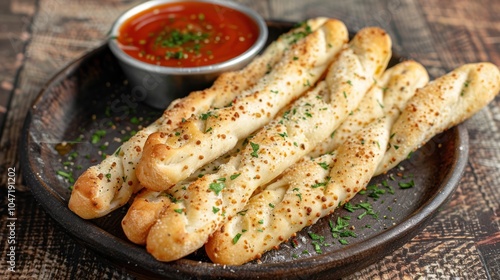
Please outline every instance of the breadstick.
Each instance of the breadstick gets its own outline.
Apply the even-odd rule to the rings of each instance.
[[[261,254],[287,239],[297,230],[316,222],[320,218],[330,213],[342,202],[348,201],[369,182],[371,176],[375,174],[386,154],[380,152],[389,147],[388,142],[399,123],[405,123],[412,119],[418,120],[419,110],[414,110],[416,101],[428,98],[438,107],[431,109],[444,108],[431,95],[455,99],[457,88],[443,85],[455,84],[460,85],[466,80],[458,74],[465,70],[461,67],[418,90],[410,100],[401,114],[393,109],[383,121],[379,121],[360,131],[333,154],[326,154],[314,161],[304,161],[290,169],[277,181],[269,186],[260,194],[252,198],[244,212],[245,216],[236,216],[211,238],[205,247],[211,259],[215,262],[227,264],[240,264],[261,256]],[[486,97],[481,99],[491,100],[498,92],[500,88],[498,69],[490,64],[476,64],[464,66],[469,70],[468,83],[465,88],[471,87],[463,95],[476,93]],[[468,117],[479,109],[474,98],[464,98],[461,105],[453,112],[460,117],[443,114],[434,115],[435,120],[447,128],[456,123],[457,118],[463,120],[464,114]],[[383,138],[371,138],[366,130],[373,132],[384,127],[379,133]],[[273,201],[275,207],[270,210],[265,201]],[[415,133],[407,130],[398,130],[402,135]],[[295,206],[292,216],[287,210],[290,205]],[[373,150],[370,152],[364,149],[368,142]],[[365,162],[362,157],[354,156],[359,154],[371,159]],[[399,114],[392,128],[389,124]],[[331,171],[323,169],[325,165],[331,166]],[[232,241],[239,234],[237,242]],[[484,101],[478,101],[485,106]],[[291,228],[288,232],[282,230]]]
[[[307,226],[313,224],[322,217],[332,213],[341,202],[346,201],[369,182],[372,174],[383,155],[389,135],[389,118],[382,117],[350,137],[335,153],[322,156],[313,161],[305,160],[293,166],[281,179],[269,186],[260,193],[252,198],[240,215],[235,216],[218,231],[216,231],[205,245],[205,249],[210,259],[215,263],[233,265],[239,265],[260,257],[265,252],[274,248],[291,237],[295,233]]]
[[[142,157],[137,167],[137,176],[142,185],[149,189],[158,191],[167,189],[190,175],[197,169],[225,153],[234,147],[239,140],[243,139],[270,121],[279,111],[293,100],[301,95],[318,81],[334,58],[347,41],[348,33],[344,24],[337,20],[327,20],[325,24],[301,41],[294,45],[290,49],[272,71],[240,97],[234,100],[231,106],[212,110],[202,115],[194,115],[183,123],[171,133],[154,133],[149,136],[145,144]]]
[[[142,150],[148,136],[158,131],[169,132],[193,114],[197,115],[213,108],[225,106],[245,90],[253,85],[259,80],[281,60],[286,49],[301,40],[311,32],[316,30],[326,22],[327,18],[315,18],[307,21],[303,24],[282,35],[279,39],[270,44],[263,53],[242,70],[222,74],[211,87],[205,90],[192,92],[186,97],[173,101],[158,120],[141,130],[128,141],[122,144],[120,148],[97,165],[91,167],[82,174],[76,182],[69,203],[69,208],[82,218],[89,219],[103,216],[126,203],[135,192],[142,188],[137,179],[135,171],[138,162],[142,154]]]
[[[386,172],[403,160],[413,151],[419,148],[434,136],[467,119],[488,104],[498,93],[500,89],[500,75],[498,67],[490,63],[477,63],[463,65],[431,83],[417,92],[394,125],[391,132],[392,137],[389,143],[389,148],[375,174],[376,175]]]
[[[241,152],[235,154],[224,164],[220,165],[217,172],[206,174],[200,179],[193,182],[185,180],[177,184],[171,189],[161,192],[150,190],[142,190],[134,200],[122,222],[122,227],[127,237],[133,242],[139,244],[145,244],[151,227],[163,216],[167,216],[168,207],[180,207],[178,209],[186,209],[185,212],[190,214],[195,212],[199,212],[199,216],[203,215],[205,211],[211,211],[212,207],[221,208],[221,205],[214,206],[218,196],[211,193],[207,194],[205,190],[210,189],[209,185],[222,179],[221,184],[228,180],[226,178],[234,174],[240,174],[238,167],[244,159]],[[299,99],[304,104],[311,100],[315,104],[316,95],[325,94],[326,88],[326,82],[322,81],[311,91],[303,97]],[[199,224],[204,220],[209,220],[204,223],[213,223],[212,227],[221,222],[213,219],[223,219],[217,215],[199,220],[193,219],[188,219],[178,225],[196,222]],[[281,130],[275,132],[275,135],[284,135],[281,137],[288,137],[287,132],[287,128],[277,122],[283,118],[278,118],[276,125],[279,125]],[[270,140],[261,135],[260,141],[255,141],[255,136],[251,138],[253,145],[262,145],[261,141]],[[192,206],[198,203],[198,200],[205,202],[204,207],[196,206]],[[289,118],[288,116],[293,109],[298,110],[294,107],[285,113],[285,118]],[[249,154],[254,152],[246,147],[243,151]],[[321,112],[325,119],[328,119],[327,112]],[[253,157],[251,156],[246,161],[253,162]],[[212,231],[208,226],[204,226],[205,230]],[[203,199],[209,194],[209,199]],[[201,247],[203,243],[195,246]],[[177,203],[172,206],[171,202]]]
[[[145,240],[147,249],[153,256],[162,261],[171,261],[182,257],[203,246],[209,236],[227,220],[243,208],[255,189],[259,186],[268,182],[280,174],[286,168],[302,157],[334,130],[358,104],[371,85],[373,77],[378,77],[380,69],[384,70],[391,54],[390,39],[384,31],[377,28],[367,28],[360,31],[329,69],[324,82],[320,82],[314,89],[294,102],[289,109],[248,139],[248,143],[241,152],[231,157],[228,163],[221,166],[217,173],[207,175],[186,186],[176,185],[174,192],[166,192],[172,199],[160,201],[164,204],[159,212],[157,206],[151,209],[158,215],[155,221],[148,220],[143,226],[138,225],[137,218],[151,216],[151,212],[140,214],[146,210],[147,200],[139,199],[140,207],[134,202],[123,220],[122,225],[128,237],[130,232],[140,241]]]
[[[333,212],[340,202],[348,200],[368,183],[376,167],[383,156],[388,139],[391,124],[416,90],[427,83],[429,77],[422,65],[412,61],[408,61],[397,65],[386,71],[378,84],[385,89],[376,104],[376,108],[382,109],[382,113],[376,113],[380,117],[359,128],[356,123],[353,129],[358,129],[336,151],[328,150],[324,155],[313,160],[305,159],[292,166],[275,181],[264,187],[260,193],[252,197],[241,213],[225,223],[223,227],[214,233],[205,246],[208,256],[216,263],[236,265],[258,258],[265,252],[277,246],[303,228],[314,223],[319,219]],[[360,114],[371,118],[370,111],[360,111]],[[368,94],[379,93],[372,88]],[[371,98],[362,101],[374,102]]]
[[[348,137],[369,124],[378,118],[382,117],[388,109],[395,107],[400,108],[404,108],[401,103],[406,104],[408,97],[413,95],[415,89],[423,86],[428,83],[429,77],[426,70],[421,64],[411,60],[407,60],[396,65],[386,70],[382,77],[377,82],[377,79],[372,87],[358,107],[348,117],[336,131],[328,138],[319,145],[315,147],[309,155],[311,157],[317,157],[321,155],[337,149],[340,145],[346,141]]]

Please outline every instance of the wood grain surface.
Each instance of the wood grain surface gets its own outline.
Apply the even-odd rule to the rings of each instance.
[[[112,21],[122,12],[142,1],[128,0],[1,0],[0,5],[0,137],[0,251],[4,252],[0,259],[0,279],[88,279],[91,274],[93,279],[135,279],[131,274],[78,243],[53,221],[37,203],[22,182],[18,149],[21,128],[28,108],[45,83],[62,68],[78,57],[102,44]],[[345,279],[500,279],[500,132],[500,98],[497,97],[490,105],[465,123],[470,136],[470,156],[463,178],[452,200],[440,212],[428,227],[404,246],[382,260],[353,274]],[[392,36],[395,53],[420,61],[434,78],[464,63],[486,61],[500,65],[500,0],[467,1],[409,0],[368,1],[356,0],[237,0],[257,10],[267,19],[298,21],[317,16],[326,16],[342,19],[352,32],[373,24],[383,28]],[[9,224],[7,188],[8,170],[16,169],[15,216],[16,272],[8,271],[9,233],[7,228]]]

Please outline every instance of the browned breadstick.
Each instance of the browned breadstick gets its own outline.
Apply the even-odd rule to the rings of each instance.
[[[103,216],[126,203],[134,193],[142,188],[137,179],[135,171],[138,162],[142,154],[142,150],[148,136],[156,132],[169,132],[178,126],[185,118],[207,112],[211,108],[224,107],[245,90],[252,86],[277,64],[281,60],[286,49],[324,24],[327,18],[315,18],[307,21],[300,26],[283,35],[266,48],[262,55],[253,60],[249,65],[242,70],[222,74],[209,89],[193,92],[184,98],[173,101],[158,120],[140,131],[128,141],[122,144],[118,151],[109,156],[97,165],[91,167],[82,174],[76,182],[69,203],[69,208],[82,218],[89,219]]]
[[[330,19],[322,26],[297,44],[293,45],[273,70],[228,107],[216,109],[201,115],[193,116],[185,121],[174,131],[170,133],[154,133],[149,136],[144,147],[143,155],[137,167],[137,175],[142,185],[151,190],[165,190],[189,176],[197,169],[232,149],[238,142],[266,124],[284,107],[296,98],[300,96],[317,82],[348,39],[348,33],[344,24],[337,20]]]
[[[380,174],[389,170],[407,157],[412,152],[436,135],[470,117],[489,103],[500,90],[500,75],[498,67],[490,63],[477,63],[464,65],[434,81],[424,88],[418,91],[395,124],[391,132],[392,137],[389,143],[389,148],[375,174]]]
[[[354,136],[346,136],[349,140],[332,153],[329,149],[326,154],[313,160],[306,159],[294,165],[282,174],[278,180],[264,187],[262,191],[250,199],[243,211],[244,215],[235,216],[210,238],[205,248],[212,261],[223,264],[241,264],[259,257],[265,252],[275,247],[301,229],[316,222],[320,218],[331,213],[341,201],[346,201],[367,184],[384,153],[389,134],[390,126],[416,89],[426,84],[429,79],[424,67],[412,60],[397,65],[386,71],[375,88],[384,87],[384,93],[376,96],[380,99],[376,102],[369,96],[363,100],[377,106],[382,112],[365,111],[369,106],[365,108],[362,103],[359,114],[371,119],[375,115],[383,119],[376,118],[367,125],[359,125],[356,121],[350,129],[352,119],[357,117],[350,115],[351,121],[346,120],[344,128],[350,131],[358,129]],[[372,88],[368,94],[379,93]]]
[[[324,82],[320,82],[316,88],[294,102],[289,109],[251,137],[248,144],[243,150],[235,155],[215,173],[207,175],[185,186],[180,185],[160,194],[172,196],[169,200],[154,200],[163,204],[161,211],[156,210],[160,207],[153,206],[151,211],[158,215],[152,222],[149,218],[142,226],[131,220],[140,217],[152,217],[151,212],[141,215],[141,211],[147,211],[147,200],[142,198],[133,203],[122,224],[125,232],[137,241],[145,240],[148,251],[159,260],[170,261],[184,256],[203,246],[209,236],[229,218],[234,216],[246,203],[256,188],[278,176],[282,171],[302,157],[321,141],[327,137],[348,115],[356,107],[371,85],[374,77],[378,77],[386,66],[391,53],[390,39],[384,31],[377,28],[367,28],[360,31],[329,69]],[[158,197],[158,193],[148,192],[144,197],[154,196]]]
[[[328,138],[315,148],[309,155],[311,157],[316,157],[335,150],[343,143],[347,140],[347,138],[378,118],[382,117],[388,110],[394,107],[402,109],[407,101],[409,96],[413,96],[415,89],[423,86],[428,83],[429,77],[424,67],[420,64],[412,60],[408,60],[386,70],[384,74],[372,87],[358,107],[348,117],[336,131]]]
[[[392,110],[387,116],[355,134],[334,153],[325,155],[312,161],[304,161],[290,169],[277,181],[270,185],[252,199],[247,206],[244,216],[236,216],[211,238],[205,247],[208,254],[214,262],[226,264],[240,264],[258,257],[267,250],[287,239],[295,232],[329,214],[341,203],[349,200],[368,183],[385,157],[391,134],[397,131],[402,137],[409,136],[415,137],[415,131],[399,129],[407,123],[420,124],[421,113],[419,109],[425,104],[426,112],[436,112],[437,108],[445,109],[441,104],[455,104],[454,115],[446,114],[432,114],[433,120],[442,127],[448,127],[476,112],[497,94],[500,89],[500,74],[497,67],[487,63],[482,63],[463,66],[419,89],[400,115],[397,110]],[[479,100],[465,95],[482,96]],[[324,170],[325,163],[329,165],[331,170]],[[399,115],[391,128],[392,119]],[[274,208],[267,207],[269,202],[273,203]],[[421,132],[427,137],[433,133]],[[462,76],[465,70],[467,80]],[[433,109],[428,101],[435,105]],[[455,102],[460,99],[460,106]],[[234,236],[238,236],[236,243]],[[438,134],[439,130],[432,132]],[[293,207],[293,211],[287,210]]]

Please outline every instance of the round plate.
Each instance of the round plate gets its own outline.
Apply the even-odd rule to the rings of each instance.
[[[358,194],[351,202],[355,209],[339,209],[333,215],[323,218],[316,224],[306,228],[276,249],[264,254],[260,260],[237,266],[222,266],[211,263],[202,249],[183,259],[168,263],[158,262],[142,247],[129,242],[122,231],[120,223],[127,209],[124,207],[104,217],[93,220],[83,220],[67,208],[72,183],[86,168],[99,162],[105,154],[113,153],[118,146],[136,131],[159,117],[162,112],[148,107],[134,99],[134,89],[127,82],[115,59],[106,46],[102,46],[69,65],[46,84],[27,115],[22,135],[21,160],[24,177],[34,196],[49,214],[77,240],[132,273],[141,276],[180,279],[214,279],[218,278],[259,279],[285,278],[290,279],[338,278],[354,272],[384,257],[403,245],[419,232],[453,193],[463,172],[468,152],[468,137],[464,126],[455,127],[435,137],[408,159],[387,174],[373,178],[365,194]],[[269,22],[270,40],[276,39],[279,35],[292,27],[291,23]],[[339,224],[350,224],[339,234]],[[402,59],[394,55],[391,66]]]

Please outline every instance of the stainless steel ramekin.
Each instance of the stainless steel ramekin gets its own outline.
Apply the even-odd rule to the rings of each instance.
[[[256,42],[248,50],[236,57],[224,62],[207,66],[182,68],[183,67],[167,67],[150,64],[135,59],[124,52],[119,46],[115,38],[119,35],[119,31],[122,24],[135,15],[140,12],[163,4],[179,2],[183,2],[183,0],[154,0],[145,2],[134,7],[122,14],[115,22],[112,27],[109,35],[108,44],[112,52],[117,58],[134,91],[134,97],[139,100],[155,108],[163,109],[167,107],[169,103],[175,99],[185,96],[192,91],[207,88],[215,80],[217,76],[224,72],[241,69],[253,59],[265,45],[268,34],[267,26],[264,20],[257,12],[243,5],[233,2],[218,0],[193,0],[199,2],[211,3],[223,6],[242,12],[251,18],[257,24],[259,33]]]

